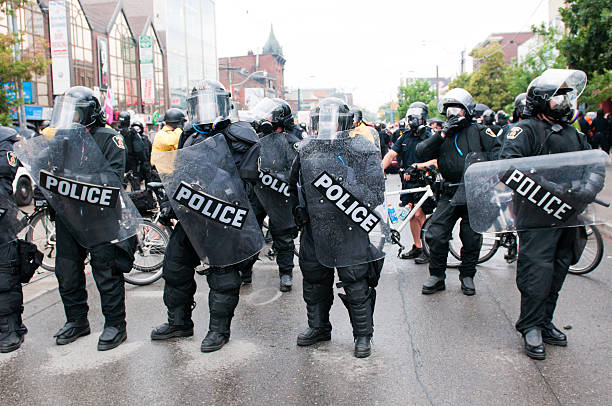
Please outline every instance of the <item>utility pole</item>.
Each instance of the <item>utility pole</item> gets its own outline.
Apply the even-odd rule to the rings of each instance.
[[[298,111],[300,111],[301,107],[301,90],[302,89],[298,88]]]
[[[465,50],[462,50],[461,55],[461,71],[460,69],[461,74],[465,73]]]

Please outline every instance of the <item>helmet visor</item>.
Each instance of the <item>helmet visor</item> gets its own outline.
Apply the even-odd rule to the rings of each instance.
[[[446,108],[451,105],[459,105],[463,106],[467,113],[470,115],[472,114],[475,108],[474,100],[470,94],[465,90],[461,88],[455,88],[446,93],[440,100],[438,104],[438,109],[441,114],[446,114]]]
[[[313,138],[322,139],[335,139],[340,131],[347,130],[347,123],[351,123],[353,114],[349,112],[347,113],[343,113],[339,111],[339,106],[335,104],[326,104],[324,105],[320,105],[319,108],[311,112],[311,129]]]
[[[266,97],[257,103],[257,104],[250,112],[251,116],[256,120],[264,120],[271,121],[272,117],[272,113],[279,107],[278,103],[271,99]]]
[[[420,107],[412,107],[414,108],[409,108],[406,114],[407,117],[415,117],[419,118],[425,116],[426,114],[424,109]]]
[[[538,82],[538,86],[544,86],[556,89],[555,94],[573,93],[572,98],[578,99],[586,87],[587,81],[587,76],[584,72],[579,70],[559,69],[549,69],[541,75]]]
[[[91,113],[93,110],[92,102],[85,101],[69,96],[57,96],[55,99],[52,115],[49,126],[54,129],[69,129],[75,124],[79,124],[87,126],[93,124]]]
[[[220,91],[213,89],[201,89],[194,93],[187,99],[188,108],[188,112],[190,120],[193,124],[211,124],[217,121],[229,118],[230,109],[231,109],[229,98],[227,92]]]

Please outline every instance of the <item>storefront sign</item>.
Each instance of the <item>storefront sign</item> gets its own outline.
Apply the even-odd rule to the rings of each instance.
[[[153,52],[153,36],[139,36],[140,73],[141,81],[141,85],[142,105],[155,105],[155,90],[154,75]]]
[[[70,75],[70,66],[68,45],[67,14],[66,1],[49,1],[49,25],[52,65],[53,92],[55,95],[62,94],[69,89],[71,84]]]
[[[98,37],[98,65],[100,88],[102,90],[106,90],[109,85],[109,61],[108,42],[107,38],[103,37]]]

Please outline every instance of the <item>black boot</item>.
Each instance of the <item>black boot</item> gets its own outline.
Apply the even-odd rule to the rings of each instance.
[[[298,335],[297,340],[297,346],[309,346],[321,341],[327,341],[331,340],[331,333],[332,327],[329,321],[329,313],[332,302],[322,302],[324,303],[311,304],[307,304],[307,314],[309,327],[303,332]]]
[[[543,360],[546,358],[546,354],[541,332],[540,328],[535,327],[529,330],[524,334],[525,350],[526,353],[530,358],[538,360]]]
[[[293,286],[292,279],[292,274],[281,274],[280,277],[280,291],[283,292],[288,292],[292,290],[292,284]]]
[[[542,329],[542,338],[544,343],[552,345],[561,346],[567,346],[567,337],[564,333],[559,330],[551,323],[550,323],[543,328]]]
[[[175,308],[171,310],[168,310],[168,323],[165,323],[153,329],[151,333],[151,340],[164,340],[175,337],[186,337],[193,336],[193,322],[191,318],[192,312],[192,306],[185,306],[183,307]]]
[[[370,288],[367,296],[365,300],[357,301],[347,295],[339,294],[339,296],[347,308],[353,329],[353,333],[355,341],[355,349],[354,353],[355,357],[361,358],[368,357],[371,353],[370,341],[373,334],[373,315],[375,304],[376,292],[374,288]]]
[[[16,350],[20,347],[24,340],[24,334],[20,334],[22,324],[21,324],[19,315],[14,314],[0,318],[0,353],[8,353]]]
[[[219,318],[211,315],[209,325],[209,331],[201,344],[201,351],[206,353],[216,351],[220,349],[229,341],[230,331],[231,317]]]
[[[90,335],[90,327],[89,323],[87,319],[79,319],[81,320],[69,321],[53,336],[56,338],[56,345],[63,345],[68,344],[73,342],[80,337]]]
[[[98,351],[104,351],[114,349],[122,343],[127,339],[127,334],[125,326],[105,326],[101,335],[100,335],[97,347]]]

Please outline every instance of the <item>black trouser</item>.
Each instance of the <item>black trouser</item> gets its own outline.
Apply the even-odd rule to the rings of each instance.
[[[18,246],[17,241],[0,244],[0,319],[11,316],[20,316],[23,311],[23,299],[22,286],[20,282]]]
[[[138,161],[134,161],[129,158],[126,163],[126,173],[132,170],[132,177],[130,181],[131,189],[133,191],[140,190],[141,184],[141,176]]]
[[[521,295],[521,310],[519,319],[516,324],[517,330],[524,334],[528,330],[535,327],[544,327],[551,324],[559,294],[569,269],[574,254],[572,249],[576,233],[571,227],[562,229],[543,229],[518,232],[520,249],[518,258],[516,283]]]
[[[59,289],[68,322],[87,318],[88,309],[86,283],[84,269],[87,252],[90,253],[92,273],[100,295],[102,312],[105,318],[105,327],[125,328],[126,324],[125,301],[125,292],[123,271],[118,264],[119,259],[126,254],[116,245],[109,243],[102,243],[90,249],[84,248],[75,240],[70,231],[63,223],[61,219],[56,218],[56,244],[57,252],[55,273],[59,284]]]
[[[466,277],[474,277],[476,273],[476,267],[482,243],[482,236],[474,231],[470,228],[467,206],[453,206],[449,203],[452,196],[443,193],[438,202],[437,207],[432,215],[426,235],[426,240],[430,250],[430,262],[429,269],[430,275],[445,278],[447,259],[449,252],[449,242],[452,236],[453,229],[458,219],[461,218],[460,229],[460,238],[462,243],[461,254],[462,263],[459,267],[460,279]]]
[[[163,275],[165,281],[164,292],[164,302],[170,313],[177,309],[189,309],[192,305],[197,286],[194,277],[196,267],[200,264],[200,260],[180,222],[175,227],[172,233],[165,253]],[[217,267],[208,268],[207,279],[210,288],[209,295],[209,307],[210,315],[209,330],[229,336],[231,319],[238,304],[240,287],[242,282],[239,271],[250,259],[239,264],[221,268]]]
[[[326,329],[331,331],[332,327],[329,321],[329,313],[334,299],[333,294],[334,269],[321,265],[317,259],[311,228],[308,226],[303,229],[301,234],[299,263],[303,278],[303,297],[306,304],[309,327]],[[369,285],[368,279],[369,263],[354,266],[337,268],[340,281],[345,293],[339,295],[349,312],[354,336],[371,336],[373,332],[373,316],[376,293],[375,289]]]
[[[295,249],[294,239],[297,235],[297,228],[283,229],[278,229],[275,225],[274,218],[269,218],[269,228],[273,241],[272,247],[276,254],[276,260],[279,270],[279,275],[287,274],[292,275],[294,264],[293,260]],[[250,202],[256,216],[259,225],[261,228],[267,214],[256,195],[253,193],[249,197]],[[251,269],[245,269],[247,274]]]

